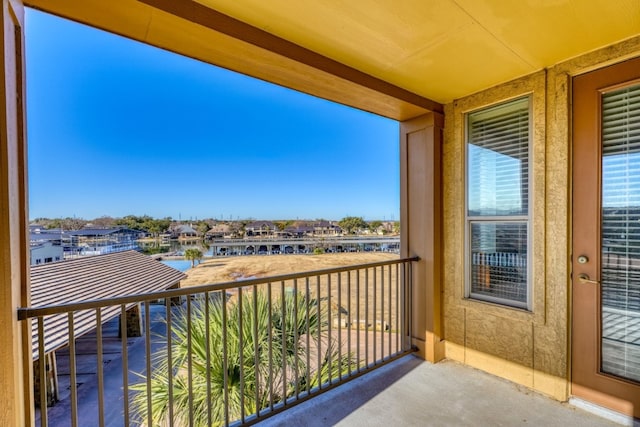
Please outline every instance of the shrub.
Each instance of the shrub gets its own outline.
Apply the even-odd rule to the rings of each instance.
[[[188,424],[190,407],[189,396],[189,354],[191,353],[191,394],[194,422],[195,426],[208,425],[210,412],[212,425],[223,425],[225,421],[225,391],[228,404],[229,423],[254,413],[301,391],[308,390],[357,368],[358,362],[351,353],[340,354],[334,340],[329,340],[325,331],[328,324],[328,313],[325,305],[291,293],[285,293],[285,297],[273,298],[271,306],[265,292],[244,292],[239,300],[229,301],[218,292],[207,300],[203,299],[190,302],[191,321],[185,307],[181,307],[172,317],[171,370],[168,365],[168,348],[163,348],[154,355],[154,368],[151,375],[151,408],[153,425],[167,423],[169,412],[169,377],[172,377],[174,422]],[[133,413],[143,423],[147,418],[147,399],[146,376],[139,375],[145,380],[131,387],[137,392],[133,399]],[[321,340],[321,359],[317,357],[318,340]],[[192,348],[189,353],[189,334]],[[225,373],[227,381],[225,390]]]

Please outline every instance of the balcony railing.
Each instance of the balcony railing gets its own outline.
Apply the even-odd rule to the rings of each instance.
[[[34,366],[37,395],[36,419],[39,425],[109,425],[117,413],[119,425],[250,425],[414,351],[411,345],[411,293],[412,265],[416,257],[265,278],[245,278],[241,281],[54,306],[19,308],[20,320],[32,322]],[[56,351],[69,353],[69,395],[64,402],[55,403],[50,391],[53,358],[48,356]],[[95,334],[84,335],[95,348],[96,377],[78,387],[78,331],[87,331],[86,325],[92,325]],[[119,322],[121,337],[119,349],[121,365],[117,374],[106,368],[104,328],[112,321]],[[129,330],[132,310],[140,314],[141,338],[132,338]]]

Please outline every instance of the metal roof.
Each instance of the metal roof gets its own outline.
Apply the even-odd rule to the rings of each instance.
[[[277,228],[275,224],[273,222],[269,221],[255,221],[246,225],[245,228],[260,228],[264,226],[266,226],[270,228]]]
[[[63,237],[64,236],[59,233],[54,233],[44,232],[35,233],[31,232],[30,235],[30,241],[33,242],[51,241],[54,240],[60,241]]]
[[[124,227],[118,227],[116,228],[85,228],[77,230],[69,230],[64,233],[71,236],[100,236],[118,233],[137,234],[142,232]]]
[[[122,296],[138,295],[168,289],[179,283],[187,275],[136,251],[126,251],[34,266],[31,267],[31,307],[39,307],[99,300]],[[45,352],[50,352],[68,344],[69,331],[67,313],[44,317]],[[78,337],[94,329],[96,321],[96,312],[93,310],[74,313],[74,336]],[[103,323],[120,314],[121,306],[102,308],[101,314]],[[38,322],[34,319],[32,323],[32,346],[34,359],[38,359]]]
[[[192,227],[188,225],[179,225],[174,228],[174,232],[181,234],[197,234],[197,231]]]

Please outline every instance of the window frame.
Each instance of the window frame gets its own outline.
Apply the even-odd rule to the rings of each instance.
[[[464,178],[464,298],[469,300],[492,303],[511,308],[525,309],[531,313],[533,304],[532,252],[533,247],[532,224],[532,213],[533,177],[532,172],[534,164],[533,133],[533,94],[529,93],[483,106],[463,113],[464,127],[463,146]],[[527,207],[526,215],[469,215],[469,185],[470,181],[469,164],[470,159],[469,152],[469,118],[472,114],[498,108],[509,104],[518,102],[527,99],[528,119],[528,144],[527,148],[528,160]],[[472,292],[472,224],[508,224],[526,224],[527,241],[526,246],[526,298],[524,302],[482,294]]]

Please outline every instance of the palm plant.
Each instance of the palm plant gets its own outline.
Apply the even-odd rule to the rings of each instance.
[[[201,260],[203,256],[202,252],[198,249],[195,248],[185,249],[184,255],[185,259],[191,261],[191,267],[193,268],[196,260]]]
[[[154,367],[150,376],[151,416],[154,425],[161,425],[167,422],[172,408],[174,422],[179,425],[188,425],[190,411],[195,425],[221,425],[255,413],[298,393],[310,390],[357,367],[358,362],[351,353],[342,354],[333,340],[326,334],[329,318],[326,305],[289,292],[274,298],[265,292],[241,292],[237,298],[231,300],[219,293],[189,303],[189,307],[180,307],[172,317],[171,367],[169,364],[169,349],[165,346],[154,355]],[[133,399],[133,411],[143,423],[148,418],[146,377],[141,375],[145,380],[131,387],[137,392]],[[173,407],[170,408],[170,380],[173,388]]]

